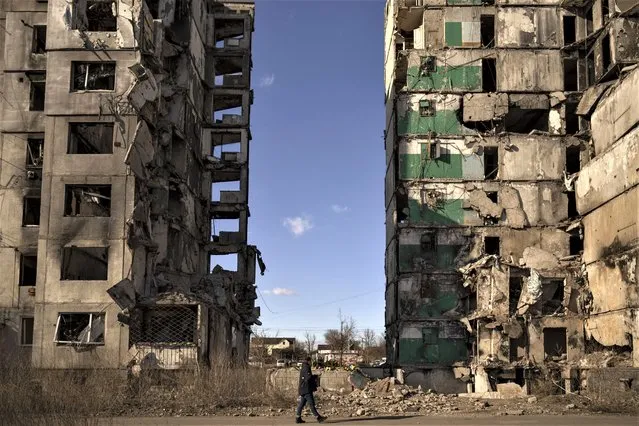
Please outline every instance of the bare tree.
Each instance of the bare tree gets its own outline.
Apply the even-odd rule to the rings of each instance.
[[[361,335],[361,339],[363,350],[363,357],[365,363],[371,363],[373,350],[377,344],[377,337],[375,331],[371,329],[364,329]]]
[[[344,318],[340,310],[339,315],[340,329],[329,329],[324,335],[325,341],[334,351],[338,351],[339,355],[339,364],[342,365],[344,352],[350,349],[355,341],[356,333],[356,325],[354,319],[351,317]]]
[[[310,332],[306,331],[304,335],[305,339],[305,348],[309,356],[311,356],[312,352],[314,351],[316,342],[316,338],[315,334],[311,334]]]

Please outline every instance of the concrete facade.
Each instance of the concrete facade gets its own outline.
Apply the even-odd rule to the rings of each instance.
[[[527,393],[533,368],[560,370],[569,391],[576,370],[601,367],[592,361],[601,353],[613,354],[621,365],[639,367],[637,355],[637,242],[637,107],[631,105],[638,91],[637,48],[637,8],[609,1],[493,1],[387,0],[385,22],[386,278],[386,312],[387,360],[406,377],[422,377],[434,390],[496,392],[500,383],[515,382]]]
[[[250,71],[254,10],[252,1],[174,0],[49,0],[4,1],[0,17],[13,36],[1,35],[3,100],[1,113],[0,168],[0,311],[3,315],[0,342],[3,351],[18,350],[31,356],[34,367],[55,369],[145,367],[173,369],[230,360],[247,362],[251,324],[259,324],[259,308],[255,306],[256,261],[265,269],[258,249],[247,242],[251,83]],[[214,262],[218,254],[235,258],[221,267]],[[222,231],[217,223],[223,219],[229,224]],[[219,191],[232,184],[235,190]]]

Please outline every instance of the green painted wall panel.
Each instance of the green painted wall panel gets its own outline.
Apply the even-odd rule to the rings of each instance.
[[[459,361],[463,361],[467,359],[468,355],[467,345],[465,340],[457,339],[439,339],[437,345],[424,344],[423,339],[415,339],[399,338],[399,362],[403,364],[450,364]]]
[[[463,178],[463,173],[462,163],[464,159],[461,154],[457,154],[445,153],[436,159],[430,160],[428,157],[428,144],[422,144],[422,155],[416,154],[402,154],[399,159],[399,175],[400,179],[446,178]]]
[[[437,66],[435,72],[427,74],[422,73],[420,67],[415,67],[410,67],[407,72],[407,88],[410,90],[436,90],[448,88],[455,88],[461,90],[480,90],[482,87],[481,66],[462,66],[458,67],[450,66]]]
[[[417,200],[411,199],[409,202],[409,218],[411,222],[421,224],[443,225],[450,224],[464,224],[464,215],[465,213],[462,207],[464,201],[460,200],[447,200],[435,210],[423,205]]]
[[[421,245],[412,245],[400,244],[399,249],[399,267],[400,273],[410,272],[414,270],[414,259],[423,259],[430,262],[435,267],[439,269],[454,269],[454,260],[462,246],[438,245],[435,252],[429,252],[423,251]]]
[[[404,115],[399,117],[397,125],[399,135],[411,134],[426,134],[430,132],[434,132],[438,135],[457,135],[461,134],[462,128],[458,118],[458,110],[437,110],[434,116],[426,117],[421,116],[419,111],[407,111]]]
[[[445,42],[447,46],[453,47],[462,46],[462,22],[445,22]]]

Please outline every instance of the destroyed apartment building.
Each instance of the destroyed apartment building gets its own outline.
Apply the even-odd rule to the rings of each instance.
[[[409,384],[421,384],[442,392],[491,392],[506,389],[530,393],[534,377],[549,376],[568,392],[584,388],[595,376],[622,379],[629,373],[639,378],[639,302],[638,272],[639,166],[639,1],[629,0],[387,0],[385,24],[386,276],[386,328],[388,361]]]
[[[1,4],[2,85],[0,159],[0,347],[3,354],[13,353],[31,360],[33,366],[46,369],[122,368],[136,364],[152,368],[178,369],[225,361],[246,362],[251,325],[259,323],[259,307],[255,306],[256,259],[263,273],[264,265],[257,247],[247,244],[251,79],[251,53],[254,7],[252,0],[4,0]]]

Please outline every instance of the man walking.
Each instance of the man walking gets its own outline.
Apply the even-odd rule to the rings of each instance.
[[[299,383],[299,402],[296,413],[296,423],[306,423],[301,417],[304,406],[308,403],[310,406],[311,411],[316,418],[318,423],[322,423],[327,418],[320,415],[316,409],[313,392],[317,390],[317,384],[315,378],[312,374],[310,364],[311,358],[307,357],[303,362],[300,372]]]

